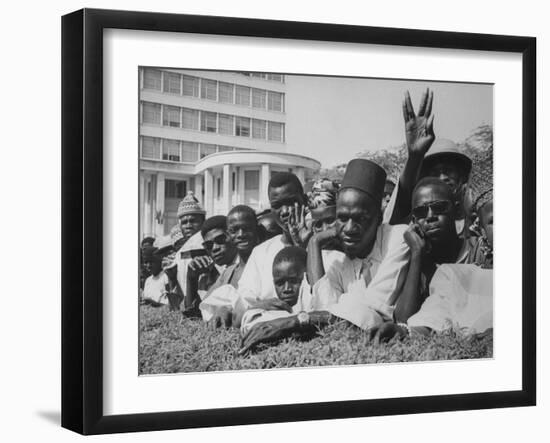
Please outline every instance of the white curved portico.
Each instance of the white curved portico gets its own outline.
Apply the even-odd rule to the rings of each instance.
[[[268,194],[268,184],[272,174],[277,172],[288,171],[296,174],[303,184],[309,175],[320,167],[320,163],[312,158],[295,154],[276,152],[254,151],[233,151],[213,154],[204,158],[195,165],[195,177],[203,176],[202,187],[197,187],[199,180],[195,180],[195,192],[202,196],[207,214],[226,214],[234,206],[238,204],[246,204],[257,210],[262,210],[269,207]]]

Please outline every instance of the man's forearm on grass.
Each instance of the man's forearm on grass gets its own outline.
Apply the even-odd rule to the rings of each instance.
[[[420,309],[422,303],[420,291],[421,259],[420,253],[411,252],[411,257],[406,279],[400,296],[398,299],[394,314],[396,321],[404,323]]]

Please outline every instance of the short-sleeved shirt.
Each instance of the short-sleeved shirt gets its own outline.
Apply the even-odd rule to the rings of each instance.
[[[168,300],[166,296],[166,289],[169,282],[168,276],[164,272],[160,272],[157,276],[151,275],[145,280],[143,292],[143,298],[146,300],[151,300],[157,303],[168,304]]]
[[[267,310],[256,308],[247,309],[241,320],[241,334],[245,335],[254,325],[264,322],[280,318],[283,318],[295,315],[302,311],[309,312],[313,310],[312,302],[311,289],[305,275],[300,288],[299,296],[296,304],[292,308],[292,312],[290,313],[284,310]]]

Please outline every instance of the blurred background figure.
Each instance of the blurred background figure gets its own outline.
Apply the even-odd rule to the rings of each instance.
[[[477,236],[477,244],[473,252],[472,262],[484,268],[492,268],[493,264],[493,151],[492,144],[488,150],[479,154],[474,158],[473,163],[472,171],[464,201],[465,211],[471,223],[469,228],[473,235]]]
[[[274,216],[269,208],[257,214],[257,218],[258,224],[260,228],[260,242],[270,239],[278,235],[282,234],[282,228],[277,224],[275,216]]]
[[[151,263],[152,257],[156,249],[152,246],[152,242],[151,244],[141,248],[140,253],[140,267],[139,286],[143,290],[145,281],[151,274]]]
[[[391,198],[391,196],[394,191],[395,187],[395,183],[391,180],[387,179],[385,183],[383,199],[382,200],[382,211],[386,211],[385,210]]]
[[[334,226],[336,218],[336,200],[339,187],[338,183],[327,178],[323,178],[313,182],[312,189],[308,194],[308,204],[310,209],[311,225],[313,233],[318,233],[329,229]],[[337,240],[333,239],[325,243],[323,249],[328,250],[341,250]]]

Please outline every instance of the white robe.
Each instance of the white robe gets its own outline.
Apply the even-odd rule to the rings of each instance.
[[[325,267],[325,275],[313,287],[313,304],[315,310],[326,310],[337,317],[345,319],[363,329],[367,329],[380,325],[383,321],[392,319],[394,308],[392,301],[399,293],[406,278],[406,274],[409,258],[409,249],[404,240],[403,235],[407,228],[406,224],[391,226],[383,223],[378,229],[375,242],[370,254],[364,259],[351,259],[344,255],[338,260],[334,261],[330,267]]]
[[[408,320],[409,327],[427,327],[439,332],[450,329],[467,334],[481,333],[493,326],[493,273],[491,269],[483,269],[473,264],[442,264],[436,271],[430,283],[429,291],[430,295],[423,303],[420,310]]]
[[[188,266],[193,259],[189,257],[182,257],[186,255],[185,253],[193,250],[204,249],[202,245],[203,239],[200,231],[191,236],[176,253],[176,256],[174,261],[177,266],[177,280],[180,286],[182,291],[185,295],[187,280],[187,274]]]
[[[283,318],[295,315],[302,311],[309,312],[313,310],[312,301],[311,288],[308,283],[305,275],[300,288],[299,296],[296,304],[292,308],[292,312],[290,313],[284,310],[267,310],[256,308],[248,309],[243,316],[241,322],[241,333],[243,336],[250,331],[251,328],[257,324],[268,321],[280,318]]]
[[[202,313],[203,319],[207,321],[212,318],[214,311],[219,307],[224,306],[234,310],[238,302],[239,310],[246,310],[253,302],[277,297],[273,280],[272,268],[274,259],[278,252],[286,246],[282,240],[282,235],[278,235],[256,246],[253,250],[244,269],[236,290],[230,285],[224,285],[211,292],[209,296],[202,301],[199,307]],[[321,251],[325,268],[331,267],[333,262],[341,260],[344,254],[338,251]]]
[[[143,300],[151,300],[155,302],[167,305],[168,303],[168,299],[166,295],[166,286],[169,282],[167,275],[162,271],[156,276],[151,275],[145,280],[143,292]]]

